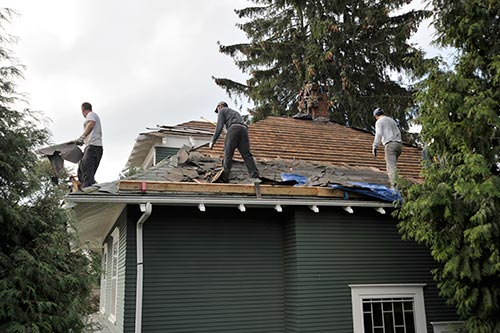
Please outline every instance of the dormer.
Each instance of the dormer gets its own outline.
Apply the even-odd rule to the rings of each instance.
[[[140,133],[135,143],[126,165],[125,170],[133,167],[145,169],[149,168],[157,164],[162,160],[176,154],[179,149],[185,145],[190,146],[194,146],[205,143],[208,143],[211,139],[215,127],[212,123],[196,121],[180,124],[175,126],[159,126],[153,129],[149,128],[150,132]]]

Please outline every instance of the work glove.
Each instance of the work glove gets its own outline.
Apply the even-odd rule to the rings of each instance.
[[[213,147],[214,143],[212,141],[210,142],[208,147],[210,148],[208,149],[213,149]]]
[[[76,145],[83,145],[84,143],[84,137],[83,135],[79,137],[73,141]]]
[[[376,158],[377,154],[377,149],[374,145],[372,148],[372,152],[373,156],[375,156]]]

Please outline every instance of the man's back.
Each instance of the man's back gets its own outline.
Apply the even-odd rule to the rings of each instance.
[[[218,111],[218,118],[217,125],[212,141],[215,142],[221,133],[224,125],[225,125],[227,130],[233,125],[236,124],[246,125],[245,124],[240,114],[236,111],[228,107],[224,107]]]
[[[378,144],[381,140],[384,145],[388,142],[394,141],[402,143],[401,134],[396,122],[391,118],[386,116],[382,116],[377,121],[375,125],[376,129],[376,136],[374,144]]]

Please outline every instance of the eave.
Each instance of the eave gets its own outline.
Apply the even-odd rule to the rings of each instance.
[[[169,184],[171,191],[176,186],[176,192],[158,191],[159,187],[169,188],[164,182],[150,182],[140,185],[140,181],[132,182],[128,181],[123,184],[138,186],[143,186],[150,191],[121,190],[117,193],[73,193],[65,198],[67,203],[72,208],[78,222],[75,226],[78,232],[81,245],[90,242],[100,245],[113,226],[126,205],[140,205],[149,203],[153,205],[174,206],[191,206],[196,207],[201,211],[205,211],[213,207],[225,207],[229,209],[238,209],[243,212],[248,208],[267,208],[282,212],[288,207],[305,207],[316,213],[320,212],[322,207],[337,207],[349,213],[355,213],[357,207],[365,207],[372,208],[380,213],[384,213],[384,208],[392,208],[394,204],[375,200],[364,200],[359,196],[339,190],[314,187],[298,187],[267,185],[260,185],[260,197],[256,195],[255,186],[250,184],[192,184],[192,187],[184,183],[178,184]],[[199,188],[197,192],[193,192],[195,188]],[[156,185],[157,192],[153,190]]]

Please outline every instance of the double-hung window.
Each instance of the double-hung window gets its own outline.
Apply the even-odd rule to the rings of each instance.
[[[118,277],[118,269],[119,247],[119,230],[117,227],[111,235],[112,237],[111,262],[111,283],[110,316],[110,320],[114,323],[116,320],[117,299],[117,295],[118,283],[117,284]]]
[[[107,275],[108,263],[107,262],[108,258],[107,243],[103,248],[102,256],[101,271],[100,292],[100,311],[104,314],[106,310],[106,303],[107,279]]]

